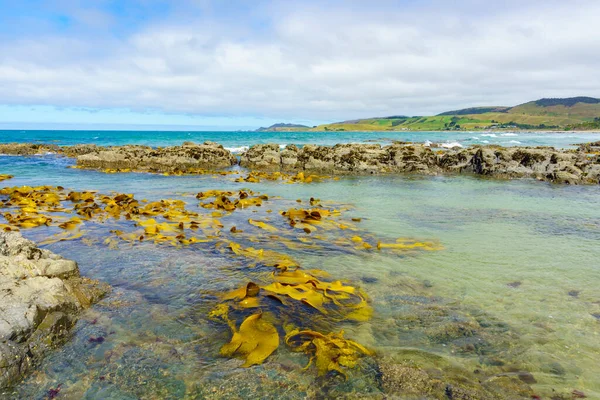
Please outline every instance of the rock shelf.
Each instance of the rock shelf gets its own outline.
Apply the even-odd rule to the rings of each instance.
[[[29,144],[12,144],[0,145],[0,154],[23,155],[54,153],[77,159],[77,167],[118,171],[203,173],[227,168],[237,165],[250,169],[267,171],[302,172],[336,175],[349,175],[411,173],[429,175],[449,174],[469,174],[501,179],[531,178],[561,184],[600,184],[600,148],[598,143],[581,144],[577,149],[562,150],[549,147],[505,147],[490,145],[464,148],[442,149],[414,143],[396,143],[386,146],[375,144],[338,144],[334,146],[305,145],[301,147],[290,145],[282,149],[276,144],[259,144],[253,146],[238,158],[220,144],[209,142],[198,144],[187,142],[180,146],[154,148],[132,145],[109,147],[90,145],[64,146]]]

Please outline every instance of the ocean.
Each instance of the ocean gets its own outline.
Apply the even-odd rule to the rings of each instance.
[[[421,368],[432,376],[443,376],[457,388],[463,382],[490,386],[509,378],[532,389],[520,398],[566,396],[577,390],[591,399],[600,397],[600,206],[600,186],[555,185],[529,180],[496,180],[463,176],[378,176],[327,178],[307,184],[284,184],[280,181],[236,182],[233,175],[164,176],[155,174],[129,173],[112,174],[69,168],[75,161],[54,155],[24,157],[0,156],[0,174],[15,175],[2,186],[61,185],[69,190],[130,193],[144,200],[180,199],[194,212],[209,213],[195,194],[216,189],[234,192],[245,190],[268,195],[262,206],[236,210],[218,217],[224,227],[208,242],[179,247],[149,242],[105,244],[113,229],[131,229],[130,221],[83,222],[84,238],[48,244],[44,247],[78,262],[82,275],[108,282],[113,292],[82,315],[67,343],[55,350],[10,394],[15,398],[44,399],[50,389],[61,385],[61,397],[93,399],[184,398],[381,398],[384,365],[409,361],[411,368]],[[229,327],[208,317],[223,294],[251,282],[267,282],[273,268],[254,263],[227,250],[220,242],[238,241],[242,246],[279,252],[297,260],[304,270],[320,270],[362,291],[374,311],[370,318],[360,321],[341,318],[290,302],[262,308],[283,336],[290,325],[327,332],[340,332],[377,354],[362,358],[356,368],[346,368],[347,378],[332,372],[320,376],[305,354],[292,352],[283,344],[261,365],[240,369],[242,361],[221,356],[218,350],[232,338]],[[211,140],[237,151],[256,143],[301,144],[312,143],[329,145],[345,142],[389,143],[394,140],[467,144],[489,144],[569,147],[578,143],[600,140],[600,134],[515,132],[403,132],[349,133],[194,132],[0,131],[0,142],[35,142],[60,144],[95,143],[99,145],[141,144],[163,146]],[[311,234],[290,227],[280,212],[295,208],[311,208],[309,198],[319,199],[321,207],[341,212],[333,229],[319,224]],[[39,242],[61,231],[57,226],[22,230],[23,236]],[[393,250],[377,249],[376,243],[431,243],[430,249]],[[267,233],[248,223],[249,219],[264,221],[276,229]],[[372,249],[360,248],[357,237],[374,245]],[[236,237],[229,229],[234,226],[245,232]],[[90,342],[95,337],[106,338],[102,343]]]
[[[521,131],[507,132],[503,131],[451,132],[409,132],[405,131],[393,132],[259,132],[237,131],[225,132],[221,131],[209,132],[163,131],[87,131],[83,130],[67,131],[36,131],[0,130],[0,143],[23,142],[30,142],[63,145],[85,144],[94,144],[106,146],[127,144],[148,145],[153,147],[179,145],[186,141],[200,142],[209,141],[217,142],[232,151],[238,153],[255,144],[276,143],[282,146],[289,144],[302,145],[306,144],[333,145],[337,143],[378,143],[384,145],[397,141],[415,142],[422,143],[428,142],[439,143],[449,146],[461,146],[495,144],[506,146],[553,146],[559,148],[571,148],[580,143],[600,140],[600,133],[570,132],[551,133],[545,132]]]

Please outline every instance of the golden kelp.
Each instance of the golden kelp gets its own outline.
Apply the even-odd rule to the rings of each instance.
[[[236,178],[235,181],[236,182],[258,183],[262,180],[278,181],[279,180],[285,181],[285,183],[310,183],[314,181],[318,181],[323,179],[326,177],[315,175],[310,175],[306,176],[304,172],[300,172],[295,175],[288,174],[278,171],[273,172],[255,171],[250,171],[247,176],[243,177]]]
[[[285,343],[291,347],[293,351],[306,353],[311,357],[306,369],[314,362],[320,376],[330,371],[336,371],[345,376],[347,375],[341,367],[353,368],[357,365],[358,359],[364,355],[372,355],[373,353],[358,343],[351,340],[344,339],[343,335],[343,331],[338,334],[332,333],[326,335],[310,330],[301,330],[295,329],[287,334],[285,338]]]
[[[5,231],[18,231],[20,230],[16,227],[6,224],[4,224],[0,223],[0,230]]]
[[[229,248],[234,254],[248,258],[267,266],[275,267],[284,270],[291,268],[297,268],[300,264],[289,256],[285,254],[270,250],[258,249],[251,247],[244,248],[240,244],[233,242],[228,242],[225,248]]]
[[[224,176],[233,174],[237,174],[240,172],[233,170],[212,170],[200,168],[187,168],[183,170],[176,168],[169,171],[163,171],[155,169],[139,168],[95,168],[78,165],[68,167],[72,169],[90,169],[109,174],[124,173],[141,173],[156,174],[166,176],[202,175],[207,175]]]
[[[221,355],[230,356],[234,354],[233,348],[240,348],[244,342],[240,333],[235,330],[235,324],[230,321],[228,315],[231,305],[234,309],[241,310],[251,308],[265,308],[269,304],[275,307],[273,311],[278,313],[288,313],[293,302],[310,308],[333,319],[365,321],[372,317],[372,308],[368,305],[366,296],[360,289],[342,282],[327,280],[329,275],[323,271],[317,270],[303,271],[297,263],[288,261],[285,255],[265,249],[245,248],[235,242],[229,242],[226,248],[231,249],[235,254],[258,261],[263,265],[271,265],[277,268],[270,275],[271,283],[262,286],[252,282],[224,294],[222,300],[209,315],[213,318],[218,317],[227,322],[232,329],[233,337],[230,344],[224,346]],[[356,349],[364,350],[363,354],[370,354],[367,350],[354,342],[345,340],[340,334],[321,335],[310,331],[302,331],[303,336],[312,335],[311,339],[301,348],[308,352],[313,352],[320,372],[334,370],[344,373],[341,367],[354,367],[359,354]],[[245,366],[261,362],[260,357],[252,358],[252,363],[247,359]],[[267,298],[276,299],[276,302],[265,302]],[[240,355],[247,354],[245,350]]]
[[[232,213],[258,213],[270,197],[247,189],[234,191],[212,190],[198,193],[196,197],[199,201],[197,212],[191,211],[184,200],[164,199],[156,201],[138,200],[131,194],[116,193],[108,195],[90,191],[66,191],[61,187],[42,186],[36,187],[5,188],[0,191],[0,208],[7,209],[3,216],[8,224],[0,225],[0,229],[13,230],[43,226],[57,227],[65,230],[41,242],[45,244],[81,238],[84,233],[81,226],[113,220],[120,222],[110,231],[114,236],[101,241],[110,248],[116,248],[120,240],[133,245],[143,242],[172,245],[177,247],[209,242],[220,252],[234,254],[243,260],[243,267],[257,267],[254,282],[247,280],[239,288],[220,294],[220,301],[209,314],[210,318],[226,323],[232,331],[232,340],[221,348],[223,356],[238,356],[245,359],[244,366],[260,364],[277,349],[279,342],[278,329],[289,323],[308,328],[344,321],[368,321],[372,316],[373,310],[365,293],[351,283],[330,277],[326,272],[315,269],[306,270],[290,255],[274,250],[278,246],[296,251],[317,252],[327,250],[350,252],[381,250],[396,253],[407,253],[442,249],[436,242],[399,239],[394,243],[383,243],[354,225],[361,219],[343,220],[342,213],[346,210],[311,197],[308,202],[300,200],[300,204],[310,204],[309,208],[290,208],[279,212],[287,224],[283,224],[270,214],[271,206],[257,217],[246,219],[249,225],[240,229],[220,221],[232,217]],[[372,354],[356,342],[344,339],[342,334],[324,334],[306,329],[288,334],[285,341],[295,349],[308,354],[321,374],[333,370],[343,373],[343,368],[354,368],[359,357]],[[307,183],[317,178],[312,176],[256,173],[256,179],[273,179]],[[320,319],[319,324],[311,324],[313,318]]]
[[[438,243],[433,242],[429,241],[426,242],[418,241],[408,238],[400,238],[396,240],[396,243],[383,243],[379,241],[377,244],[377,250],[385,249],[389,249],[398,251],[417,250],[434,251],[443,250],[443,246]]]
[[[258,307],[260,303],[258,296],[260,292],[260,287],[256,284],[250,281],[247,285],[235,290],[228,293],[223,296],[223,300],[233,300],[237,301],[237,305],[244,308],[251,308]]]
[[[85,232],[79,230],[72,232],[67,232],[67,231],[59,233],[39,242],[40,245],[46,245],[63,241],[75,240],[81,238]]]
[[[6,212],[2,215],[9,225],[1,228],[5,230],[23,228],[34,228],[40,226],[57,226],[66,230],[73,230],[84,220],[102,222],[109,218],[131,220],[144,231],[129,233],[115,231],[118,237],[129,242],[152,240],[156,243],[169,243],[176,246],[197,243],[208,240],[193,236],[189,237],[183,233],[184,229],[196,230],[200,228],[206,230],[205,234],[209,235],[222,227],[219,221],[213,218],[200,217],[197,213],[186,210],[183,200],[162,200],[154,202],[137,201],[132,194],[101,195],[93,191],[72,191],[65,194],[63,187],[39,186],[41,187],[27,187],[5,188],[0,191],[0,195],[8,196],[8,200],[0,201],[0,208],[16,208],[19,212]],[[78,215],[67,219],[62,216],[51,216],[46,213],[74,213]],[[76,239],[75,235],[62,234],[58,240]],[[72,208],[68,209],[61,206],[63,201],[72,202]],[[164,218],[167,222],[158,222],[154,217]],[[49,238],[46,244],[55,242],[54,238]]]
[[[201,207],[211,209],[222,210],[230,212],[239,209],[247,208],[251,206],[261,207],[263,200],[268,200],[268,196],[255,194],[251,191],[239,191],[237,194],[237,199],[231,199],[228,197],[235,197],[236,193],[228,191],[211,190],[206,192],[201,192],[197,194],[196,198],[200,200],[208,199],[213,197],[216,199],[211,202],[201,203]]]
[[[11,179],[15,176],[12,175],[4,174],[0,174],[0,182]]]
[[[220,351],[221,355],[230,357],[236,355],[243,356],[246,360],[242,367],[249,367],[256,364],[260,364],[279,347],[279,336],[276,328],[270,323],[264,320],[262,312],[247,317],[237,330],[234,324],[230,324],[233,335],[231,341],[223,346]]]
[[[278,230],[277,228],[273,226],[262,221],[255,220],[251,219],[248,219],[248,223],[261,229],[265,230],[269,232],[277,232]]]
[[[45,215],[32,212],[21,212],[17,214],[13,214],[9,212],[2,214],[6,220],[10,225],[22,228],[33,228],[38,227],[44,225],[49,226],[53,219]]]
[[[82,222],[80,218],[76,217],[72,217],[71,219],[59,225],[58,226],[63,229],[69,230],[73,229]]]

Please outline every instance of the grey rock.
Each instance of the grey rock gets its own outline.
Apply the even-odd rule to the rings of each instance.
[[[187,141],[184,146],[176,146],[153,149],[147,146],[134,146],[130,145],[110,148],[99,148],[95,151],[77,157],[77,165],[82,168],[103,169],[127,169],[151,172],[190,172],[201,169],[217,169],[229,167],[237,163],[237,159],[221,145],[211,142],[206,142],[202,144],[195,144]]]
[[[243,155],[240,160],[240,165],[243,167],[256,168],[266,170],[270,170],[279,169],[281,165],[281,161],[280,148],[278,144],[259,144],[254,146],[253,146],[247,151]]]
[[[410,143],[396,143],[385,147],[375,144],[340,144],[333,146],[306,145],[300,148],[288,146],[282,152],[276,144],[253,146],[241,156],[241,167],[264,170],[303,171],[326,174],[351,174],[408,173],[431,174],[466,174],[479,175],[502,179],[532,178],[562,184],[600,184],[600,158],[598,154],[584,152],[580,150],[558,150],[551,147],[520,147],[482,146],[436,151],[425,145]]]
[[[36,361],[50,349],[59,344],[66,338],[69,330],[76,323],[78,313],[100,299],[108,290],[108,286],[89,279],[80,277],[78,266],[74,261],[67,260],[49,251],[37,248],[34,243],[24,238],[17,232],[0,232],[0,389],[12,384],[19,380]]]

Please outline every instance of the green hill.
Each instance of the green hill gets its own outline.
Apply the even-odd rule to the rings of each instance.
[[[440,130],[473,130],[496,129],[542,129],[565,130],[587,130],[598,129],[598,120],[600,116],[600,99],[589,97],[574,97],[572,98],[545,98],[512,107],[495,106],[487,107],[475,107],[445,112],[434,116],[397,116],[361,119],[320,125],[309,130],[314,131],[395,131],[402,130],[417,131]]]
[[[511,107],[472,107],[474,108],[469,108],[458,110],[450,111],[438,114],[438,116],[457,115],[470,115],[483,114],[493,112],[504,112],[508,111]]]

